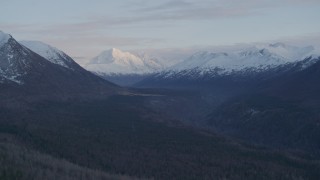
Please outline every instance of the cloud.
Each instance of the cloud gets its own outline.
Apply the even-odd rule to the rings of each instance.
[[[229,3],[220,4],[215,1],[191,1],[175,0],[173,1],[165,1],[161,3],[155,4],[151,4],[151,5],[147,3],[143,6],[133,7],[132,11],[139,14],[133,18],[132,17],[133,22],[138,21],[168,21],[173,20],[171,21],[184,20],[204,20],[220,18],[233,17],[237,17],[245,15],[252,14],[252,12],[249,8]]]
[[[172,0],[174,1],[170,1],[155,5],[151,6],[142,6],[142,7],[135,10],[135,12],[142,12],[159,11],[171,9],[174,9],[189,8],[195,4],[181,0]]]
[[[202,20],[208,20],[228,18],[238,18],[250,16],[258,16],[262,14],[262,10],[268,8],[273,8],[308,5],[320,4],[320,0],[279,0],[275,1],[267,0],[241,0],[243,1],[235,0],[165,0],[157,2],[141,0],[143,1],[132,2],[124,6],[127,13],[114,16],[107,16],[101,15],[86,22],[70,25],[75,27],[88,28],[94,27],[101,28],[109,28],[123,26],[137,26],[143,23],[156,24],[167,22],[183,21]]]
[[[174,1],[169,1],[162,3],[156,5],[147,3],[143,6],[135,7],[137,6],[130,7],[127,14],[123,15],[119,15],[111,16],[103,15],[92,17],[86,21],[75,23],[61,24],[55,25],[51,27],[47,27],[48,30],[56,32],[63,31],[76,32],[80,30],[82,32],[87,31],[92,31],[96,29],[100,29],[128,27],[138,27],[145,26],[149,23],[149,27],[159,26],[159,22],[164,23],[172,23],[177,21],[186,20],[207,20],[223,18],[233,18],[247,16],[259,13],[246,7],[240,6],[223,6],[206,2],[207,3],[201,2],[203,3],[190,2],[179,0]]]
[[[245,15],[257,15],[259,10],[266,8],[274,8],[296,6],[318,4],[320,4],[319,0],[255,0],[189,0],[164,0],[159,3],[152,3],[148,2],[140,3],[135,6],[132,6],[132,11],[139,14],[137,19],[152,20],[184,20],[205,19],[203,20],[219,18],[237,17]],[[144,16],[148,16],[150,18],[141,18]]]
[[[279,7],[308,5],[316,4],[320,4],[320,0],[279,0],[275,1],[267,0],[191,0],[164,0],[159,2],[146,0],[131,0],[122,6],[124,13],[118,12],[120,13],[109,15],[101,14],[88,18],[84,18],[81,22],[73,23],[64,23],[47,25],[25,24],[4,24],[5,29],[13,29],[20,32],[25,31],[32,30],[32,32],[43,33],[48,34],[53,32],[56,34],[71,34],[80,35],[89,33],[93,33],[99,30],[104,30],[110,28],[139,27],[137,28],[147,27],[164,26],[169,24],[174,26],[174,22],[180,21],[211,20],[227,18],[239,18],[251,16],[257,16],[269,12],[262,11],[262,9]]]

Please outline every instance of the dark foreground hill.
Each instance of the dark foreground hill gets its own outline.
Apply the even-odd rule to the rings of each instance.
[[[137,179],[131,177],[120,175],[113,175],[106,173],[102,171],[94,170],[71,163],[63,159],[56,158],[52,156],[33,150],[30,148],[25,146],[14,138],[12,136],[8,136],[8,134],[0,134],[0,175],[0,179],[6,179],[41,180],[52,180],[56,179],[63,180],[76,180],[81,179],[104,180],[111,180],[109,179],[118,180],[122,180]]]
[[[208,132],[187,127],[152,111],[142,105],[147,95],[139,96],[115,96],[104,99],[84,102],[72,101],[67,102],[51,101],[29,104],[28,108],[20,109],[0,108],[0,132],[13,136],[28,147],[57,158],[66,160],[84,167],[114,174],[123,174],[138,177],[161,179],[317,179],[320,175],[318,171],[320,167],[318,162],[299,158],[280,152],[273,152],[269,150],[239,143],[235,141],[226,139]],[[61,172],[55,172],[58,176]],[[23,166],[21,172],[25,171]],[[36,167],[41,169],[46,167]],[[26,175],[22,173],[22,178]]]

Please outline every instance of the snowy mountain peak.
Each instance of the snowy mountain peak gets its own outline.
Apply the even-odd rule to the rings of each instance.
[[[125,54],[129,54],[131,53],[120,51],[122,50],[115,48],[113,48],[108,51],[112,51],[111,52],[114,57],[118,57],[124,55]]]
[[[126,64],[131,62],[133,63],[140,64],[142,63],[140,59],[136,56],[128,52],[124,52],[118,49],[114,48],[112,48],[112,49],[104,51],[88,63],[89,64],[107,64],[111,63]]]
[[[26,48],[22,46],[10,35],[1,32],[1,36],[2,44],[0,47],[0,82],[14,82],[20,84],[22,84],[21,78],[28,73],[28,70],[32,62],[30,61],[29,61],[28,57],[32,56],[33,52]]]
[[[12,38],[11,35],[5,33],[1,31],[0,32],[0,46],[1,46],[8,42],[9,39]]]
[[[129,52],[124,52],[116,48],[112,48],[112,49],[104,51],[94,58],[84,67],[88,70],[100,74],[141,74],[150,73],[159,70],[163,67],[156,59],[152,59],[145,55],[143,56],[136,55]]]
[[[67,55],[63,52],[54,47],[39,41],[20,41],[20,43],[29,49],[43,57],[53,63],[70,69],[74,69],[75,62]]]
[[[278,43],[280,42],[272,44],[267,45],[257,46],[257,48],[264,49],[268,50],[270,53],[275,54],[290,61],[294,61],[303,59],[304,58],[309,55],[315,50],[313,46],[300,47],[296,46],[289,45],[282,43]]]

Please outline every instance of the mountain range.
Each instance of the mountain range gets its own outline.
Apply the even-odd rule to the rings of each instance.
[[[262,70],[273,67],[302,60],[312,55],[314,48],[311,46],[301,48],[287,45],[280,43],[271,44],[264,46],[258,46],[236,52],[222,52],[218,53],[205,51],[203,52],[198,52],[182,62],[177,64],[170,68],[170,70],[179,72],[179,71],[195,69],[196,68],[204,72],[209,71],[213,69],[220,69],[220,74],[227,74],[233,72],[251,68],[258,70]]]
[[[141,55],[114,49],[105,51],[82,67],[63,51],[41,42],[33,41],[16,41],[11,35],[0,32],[0,179],[50,179],[58,177],[73,179],[108,177],[119,179],[143,178],[162,179],[318,179],[320,164],[320,128],[319,124],[320,108],[320,58],[313,46],[301,47],[292,46],[281,43],[258,45],[235,51],[218,52],[214,51],[200,51],[170,67],[157,58],[145,54]],[[122,87],[113,83],[131,87]]]
[[[159,86],[159,81],[165,81],[172,84],[175,79],[181,81],[181,79],[209,79],[214,77],[229,76],[233,74],[240,74],[259,73],[269,71],[280,67],[292,65],[311,57],[318,58],[317,52],[312,46],[302,47],[293,46],[279,43],[267,44],[254,45],[241,50],[221,52],[209,51],[200,51],[192,55],[179,63],[169,66],[162,63],[156,58],[146,54],[139,55],[128,52],[124,52],[118,49],[114,48],[104,51],[84,65],[83,68],[105,79],[117,84],[127,86],[131,86],[135,84],[138,86],[148,86],[147,81],[156,82]],[[53,63],[71,69],[82,69],[75,61],[63,52],[51,46],[41,42],[31,41],[21,41],[20,43]],[[308,61],[301,68],[309,67],[315,61]]]
[[[214,52],[202,51],[195,54],[181,62],[170,67],[165,70],[155,74],[137,83],[137,86],[153,86],[152,81],[156,85],[164,86],[166,83],[169,87],[172,84],[180,83],[184,81],[206,81],[222,77],[239,76],[239,75],[243,76],[247,75],[252,77],[256,74],[261,74],[274,71],[274,70],[287,69],[283,67],[288,67],[303,61],[308,58],[315,59],[319,56],[312,46],[304,47],[299,47],[287,45],[280,43],[275,44],[261,45],[248,48],[240,51],[224,52],[218,53]],[[301,68],[305,68],[313,64],[316,61],[306,61]]]
[[[131,86],[135,84],[139,85],[146,84],[145,81],[153,78],[158,80],[163,79],[176,79],[183,76],[186,79],[189,73],[189,79],[204,78],[215,76],[228,75],[241,72],[250,71],[251,73],[256,72],[261,72],[273,69],[282,66],[296,63],[310,57],[317,57],[319,53],[311,46],[303,47],[288,45],[281,43],[276,43],[272,44],[263,44],[253,45],[240,50],[229,50],[224,52],[210,51],[200,51],[183,60],[179,60],[178,63],[171,65],[167,62],[155,57],[151,58],[151,56],[146,54],[140,55],[122,51],[114,48],[103,52],[99,55],[91,60],[82,67],[92,72],[103,78],[120,85]]]

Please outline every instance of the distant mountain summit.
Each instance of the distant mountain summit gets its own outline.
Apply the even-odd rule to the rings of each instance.
[[[99,55],[91,60],[90,62],[83,66],[86,69],[109,81],[110,81],[119,85],[126,86],[131,85],[149,76],[154,73],[162,71],[165,67],[155,58],[153,58],[145,54],[139,55],[133,54],[128,52],[124,52],[115,48],[111,49],[103,52]]]
[[[142,74],[151,73],[159,71],[163,69],[163,65],[158,62],[155,58],[151,58],[146,55],[139,56],[128,52],[124,52],[115,48],[111,49],[103,52],[88,63],[84,67],[88,70],[98,74],[106,75],[117,74]]]

